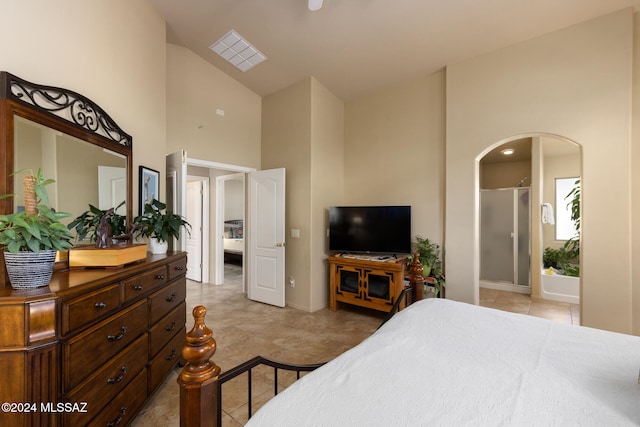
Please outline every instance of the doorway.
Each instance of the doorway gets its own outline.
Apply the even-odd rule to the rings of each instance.
[[[580,237],[579,203],[577,207],[578,221],[570,226],[576,236],[574,258],[568,261],[572,265],[565,269],[578,272],[572,284],[567,280],[552,289],[547,278],[562,278],[563,273],[545,268],[547,253],[566,253],[567,240],[559,237],[557,221],[565,209],[570,209],[570,202],[565,195],[558,196],[556,183],[562,178],[569,178],[572,183],[580,182],[582,167],[582,150],[580,145],[563,137],[546,134],[533,134],[504,140],[487,149],[478,159],[478,220],[480,235],[478,246],[479,262],[478,278],[480,286],[522,293],[530,293],[532,297],[579,304],[581,282],[579,277],[580,251]],[[521,258],[513,264],[513,273],[507,273],[512,290],[492,285],[501,280],[488,281],[483,280],[489,261],[483,247],[482,215],[487,215],[482,199],[488,199],[501,188],[510,207],[502,210],[509,213],[509,218],[498,221],[509,225],[507,236],[516,239],[524,234],[524,230],[519,229],[517,217],[520,211],[528,211],[529,219],[528,231],[530,241],[529,252],[525,258],[522,252],[524,248],[521,241],[517,246],[515,240],[504,242],[503,248],[513,249],[514,254],[521,250]],[[493,266],[499,265],[511,268],[512,264],[499,256]],[[529,273],[529,286],[524,286],[523,270]],[[525,198],[528,202],[528,209],[524,203]],[[513,198],[507,193],[514,193]]]
[[[216,225],[217,235],[222,237],[222,244],[217,253],[215,262],[216,266],[216,284],[240,284],[243,292],[246,292],[245,281],[243,280],[246,257],[245,222],[246,203],[245,186],[245,173],[229,173],[229,171],[212,171],[212,173],[222,173],[223,175],[216,176]]]

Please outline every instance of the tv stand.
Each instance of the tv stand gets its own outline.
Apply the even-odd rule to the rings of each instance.
[[[407,257],[376,255],[346,254],[342,253],[329,256],[330,276],[330,311],[336,311],[338,307],[338,302],[342,302],[385,312],[390,310],[404,287],[405,270],[407,262]]]

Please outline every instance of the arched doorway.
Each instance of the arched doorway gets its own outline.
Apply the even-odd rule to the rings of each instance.
[[[572,209],[567,193],[576,194],[570,190],[581,183],[582,163],[582,154],[580,145],[565,138],[547,134],[531,134],[506,139],[498,142],[483,152],[478,158],[478,186],[480,236],[479,243],[479,286],[528,294],[533,297],[579,304],[580,283],[579,272],[579,229],[575,229],[572,219],[567,220],[567,211]],[[564,260],[566,267],[577,277],[565,279],[563,268],[544,269],[547,254],[566,255],[570,235],[559,233],[563,226],[576,234],[573,247],[578,249],[572,258]],[[568,183],[569,187],[562,190],[562,184]]]

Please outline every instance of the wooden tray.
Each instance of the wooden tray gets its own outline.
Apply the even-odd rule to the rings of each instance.
[[[134,245],[117,246],[113,246],[109,248],[97,248],[93,246],[87,246],[75,248],[69,250],[69,268],[99,267],[120,267],[147,258],[147,244],[132,244]]]

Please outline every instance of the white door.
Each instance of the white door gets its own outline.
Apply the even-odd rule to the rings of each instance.
[[[285,305],[285,198],[285,168],[252,172],[249,176],[249,221],[248,225],[249,239],[249,264],[249,278],[248,297],[253,300],[282,307]]]
[[[166,182],[167,186],[166,197],[167,210],[171,210],[175,214],[185,216],[186,212],[186,195],[187,161],[187,154],[184,149],[179,152],[173,153],[166,156],[166,171],[167,175]],[[186,232],[181,230],[179,240],[171,239],[169,246],[171,250],[178,251],[184,251],[186,247]]]
[[[117,207],[126,200],[126,168],[105,166],[99,165],[98,170],[99,201],[98,208],[104,210]],[[115,213],[121,215],[126,215],[126,207],[123,203]]]
[[[186,219],[191,226],[191,233],[186,235],[187,269],[186,278],[192,280],[202,282],[202,258],[203,226],[202,228],[203,213],[202,192],[203,188],[202,181],[195,180],[187,182],[187,188]]]

